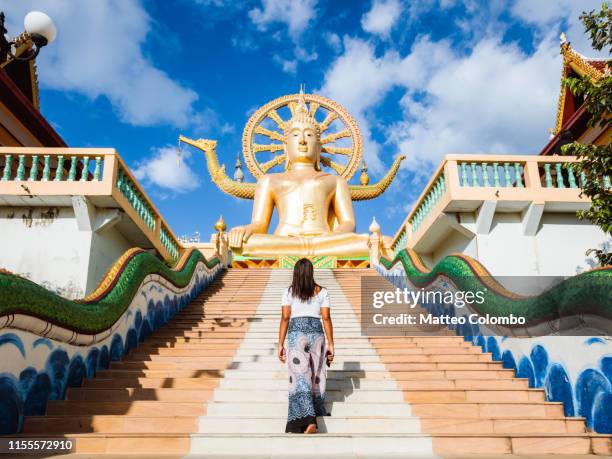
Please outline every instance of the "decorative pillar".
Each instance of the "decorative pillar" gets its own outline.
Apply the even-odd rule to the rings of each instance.
[[[381,253],[381,247],[382,241],[381,228],[374,216],[371,224],[369,228],[370,234],[368,242],[369,251],[370,267],[374,267],[379,265],[379,261]]]
[[[224,221],[222,216],[220,216],[219,220],[216,222],[214,227],[217,232],[214,236],[215,249],[223,266],[228,267],[230,262],[229,257],[229,246],[228,242],[227,233],[225,233],[226,225]]]

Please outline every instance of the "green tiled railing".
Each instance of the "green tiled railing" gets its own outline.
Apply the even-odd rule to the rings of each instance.
[[[104,156],[90,156],[86,154],[78,154],[78,148],[74,152],[69,155],[59,154],[24,154],[0,153],[0,161],[1,181],[37,181],[48,182],[101,181],[103,177]]]

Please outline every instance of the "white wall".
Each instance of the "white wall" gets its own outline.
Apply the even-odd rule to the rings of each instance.
[[[557,213],[544,213],[536,238],[536,249],[538,253],[546,254],[547,256],[538,257],[538,269],[541,275],[547,275],[554,274],[560,271],[569,275],[591,269],[596,261],[591,257],[587,257],[585,253],[588,248],[601,248],[600,245],[609,240],[601,230],[587,220],[578,220],[574,215]]]
[[[493,273],[509,276],[525,276],[538,274],[537,255],[535,248],[535,237],[523,235],[521,215],[517,213],[507,214],[498,213],[494,217],[489,234],[477,234],[477,241],[479,261]]]
[[[0,207],[0,267],[25,277],[65,297],[73,299],[82,297],[91,292],[112,264],[130,245],[116,229],[110,228],[97,233],[79,230],[72,207],[51,208],[43,207]]]
[[[447,255],[454,253],[461,253],[477,259],[477,248],[475,239],[470,239],[464,235],[458,232],[454,232],[440,244],[433,253],[422,259],[432,267]]]
[[[90,260],[87,280],[86,283],[86,289],[87,293],[93,291],[111,266],[122,254],[133,246],[114,228],[111,228],[92,233],[93,240],[92,240]]]
[[[0,266],[46,287],[66,297],[73,298],[83,296],[85,292],[91,243],[91,232],[79,232],[72,208],[16,207],[1,207],[0,214]]]
[[[431,268],[447,255],[454,253],[462,253],[478,260],[495,276],[571,276],[594,267],[594,260],[586,256],[585,252],[590,248],[600,248],[603,244],[612,242],[601,229],[587,221],[581,221],[572,213],[543,213],[537,233],[533,236],[524,235],[521,213],[495,213],[488,234],[477,234],[470,239],[457,231],[441,241],[432,253],[419,253],[427,265]],[[472,232],[476,232],[475,213],[461,212],[460,217],[461,224]]]

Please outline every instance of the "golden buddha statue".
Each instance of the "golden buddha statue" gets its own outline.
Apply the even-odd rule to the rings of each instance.
[[[219,167],[215,152],[215,142],[200,139],[195,141],[181,136],[181,140],[205,151],[211,178],[222,190],[232,195],[254,199],[252,218],[249,224],[232,228],[228,233],[229,246],[235,254],[258,258],[284,255],[353,257],[368,255],[369,234],[355,234],[355,220],[352,201],[358,199],[370,199],[381,194],[392,181],[403,157],[397,158],[389,172],[378,184],[369,186],[365,165],[362,169],[361,186],[349,186],[346,176],[352,175],[361,158],[361,138],[355,122],[339,105],[319,96],[309,95],[310,110],[307,105],[306,95],[300,90],[300,94],[278,99],[263,107],[251,117],[243,137],[243,149],[247,165],[258,179],[257,184],[232,181],[225,173],[224,167]],[[322,131],[327,129],[334,119],[344,122],[347,128],[322,137]],[[282,153],[265,163],[259,163],[254,155],[264,150]],[[264,135],[280,142],[267,145],[253,144],[255,135]],[[289,120],[283,121],[276,110],[283,104],[288,105],[291,115]],[[318,123],[314,114],[319,107],[327,108],[329,113],[324,122]],[[283,132],[273,131],[262,126],[261,121],[266,118],[272,119]],[[352,138],[352,148],[329,146],[343,137]],[[267,234],[275,207],[278,214],[278,225],[273,234]],[[348,156],[348,162],[342,165],[323,154]],[[273,166],[284,166],[284,172],[267,173]],[[339,174],[322,171],[323,164]]]

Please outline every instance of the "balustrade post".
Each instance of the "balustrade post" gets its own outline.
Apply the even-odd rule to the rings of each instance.
[[[461,186],[466,187],[464,186],[468,186],[467,171],[466,163],[462,161],[461,166]]]
[[[515,177],[516,187],[520,188],[524,188],[524,185],[522,181],[521,175],[520,164],[517,162],[514,163]]]
[[[567,168],[568,174],[569,187],[572,188],[577,188],[577,185],[572,164],[570,163]]]
[[[74,181],[76,176],[77,158],[76,156],[71,156],[70,171],[69,169],[68,181]]]
[[[89,158],[88,156],[84,156],[82,161],[82,169],[81,174],[80,181],[83,182],[88,180],[88,172],[89,174],[88,168],[89,162]]]
[[[551,171],[550,168],[552,166],[548,163],[546,164],[544,164],[545,176],[546,187],[549,188],[553,187]]]
[[[96,156],[95,159],[95,166],[93,180],[95,181],[99,181],[100,179],[101,159],[101,157],[100,156]]]
[[[63,176],[64,155],[58,155],[56,168],[54,181],[61,181]]]
[[[564,179],[562,173],[561,163],[557,162],[558,163],[555,163],[556,176],[557,188],[566,188],[564,181]]]
[[[44,155],[44,163],[42,181],[46,182],[49,181],[50,171],[50,155],[46,154],[48,155]]]
[[[504,167],[504,179],[505,183],[504,186],[507,187],[511,187],[511,183],[510,168],[509,170],[510,163],[508,162],[504,162],[503,169]]]
[[[472,186],[475,187],[480,186],[478,180],[478,176],[476,166],[476,162],[472,162],[471,165],[471,172]]]
[[[481,167],[482,167],[483,181],[483,187],[488,187],[490,186],[488,174],[488,167],[486,162],[482,162]]]
[[[5,157],[5,163],[3,175],[2,180],[6,181],[10,180],[11,172],[12,159],[13,155],[8,153]]]
[[[501,186],[500,181],[499,171],[499,167],[497,162],[493,162],[493,175],[494,187],[499,187]]]
[[[19,155],[18,156],[19,160],[17,172],[15,180],[19,181],[23,181],[25,176],[25,155],[21,154]]]
[[[32,155],[32,159],[29,177],[28,181],[36,181],[38,178],[38,155]]]

